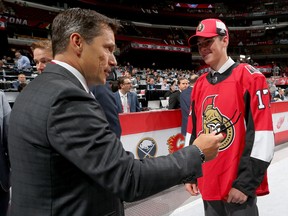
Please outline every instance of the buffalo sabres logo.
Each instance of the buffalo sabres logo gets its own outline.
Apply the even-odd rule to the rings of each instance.
[[[139,159],[143,159],[149,157],[147,158],[151,158],[155,157],[157,150],[157,144],[155,140],[152,138],[149,137],[141,139],[137,146],[137,155]]]
[[[204,26],[201,22],[197,27],[197,31],[201,32],[202,31],[204,30]]]
[[[228,148],[232,143],[233,142],[235,133],[234,128],[234,123],[227,117],[222,114],[218,108],[214,106],[214,102],[216,97],[216,95],[212,95],[212,96],[207,97],[204,101],[202,105],[203,114],[202,119],[202,126],[203,130],[198,134],[203,133],[207,134],[212,132],[213,131],[217,131],[221,129],[222,128],[228,128],[226,129],[225,129],[225,133],[223,133],[225,137],[223,141],[221,143],[219,150],[222,151]]]

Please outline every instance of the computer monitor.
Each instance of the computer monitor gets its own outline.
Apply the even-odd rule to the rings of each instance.
[[[148,101],[148,105],[147,105],[149,109],[153,109],[151,110],[156,109],[160,109],[160,100],[151,100],[153,101]]]

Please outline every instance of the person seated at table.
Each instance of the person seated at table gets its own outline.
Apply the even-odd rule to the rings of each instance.
[[[147,85],[147,90],[155,90],[156,88],[155,82],[154,78],[149,78]]]
[[[18,89],[18,86],[23,83],[26,83],[27,85],[26,75],[22,73],[20,73],[19,75],[18,73],[18,78],[16,82],[13,83],[13,87],[16,89]]]
[[[168,91],[164,94],[164,98],[167,99],[169,99],[170,95],[176,91],[176,81],[175,81],[171,83],[169,87],[169,91]]]
[[[118,113],[124,113],[135,112],[139,112],[140,110],[139,102],[136,93],[130,91],[131,87],[131,81],[129,78],[125,77],[119,77],[118,80],[118,86],[119,90],[116,92],[114,92],[114,95],[116,102],[117,109]]]

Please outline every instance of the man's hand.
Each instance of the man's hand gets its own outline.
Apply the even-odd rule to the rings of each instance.
[[[242,204],[246,202],[248,198],[249,197],[237,189],[233,188],[232,187],[228,195],[227,202],[228,203]]]
[[[204,153],[205,157],[205,161],[208,161],[214,159],[218,154],[218,150],[221,144],[221,142],[224,138],[224,137],[221,133],[217,135],[216,136],[216,132],[212,132],[211,134],[202,134],[194,140],[193,144],[195,145]]]
[[[198,187],[196,183],[186,183],[185,185],[186,191],[188,191],[192,196],[196,196],[200,194]]]

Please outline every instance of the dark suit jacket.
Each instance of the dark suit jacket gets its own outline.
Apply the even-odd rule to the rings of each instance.
[[[9,191],[10,185],[10,165],[8,155],[7,139],[8,135],[8,126],[11,109],[7,99],[6,99],[5,95],[1,90],[0,93],[0,142],[0,185],[1,189],[7,192]]]
[[[95,97],[101,105],[108,121],[111,129],[117,136],[119,138],[121,137],[121,133],[122,131],[119,119],[115,98],[111,89],[108,82],[104,85],[100,85],[94,86],[90,88],[91,92],[93,93]]]
[[[192,87],[190,85],[187,89],[183,90],[181,94],[180,95],[180,105],[182,117],[181,134],[186,135],[187,123],[190,110],[191,100]]]
[[[130,111],[131,112],[139,112],[140,110],[139,102],[137,98],[137,94],[133,92],[128,92],[127,95],[127,100],[129,105]],[[116,103],[118,113],[123,113],[123,109],[121,100],[120,96],[119,91],[115,92],[114,91],[114,96]]]
[[[56,64],[48,64],[42,74],[34,79],[18,96],[11,113],[9,129],[8,144],[12,170],[12,187],[11,216],[80,216],[123,215],[123,205],[119,204],[121,200],[130,202],[141,199],[161,191],[184,181],[189,181],[202,175],[200,155],[195,146],[189,146],[176,152],[172,155],[155,159],[135,160],[134,155],[124,150],[122,145],[110,128],[100,104],[95,98],[84,90],[77,78],[64,68]]]
[[[169,96],[169,105],[168,109],[176,109],[180,108],[180,96],[181,92],[178,90],[174,92]]]

